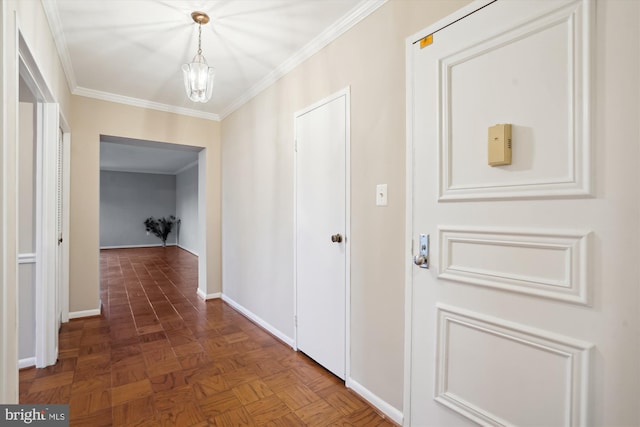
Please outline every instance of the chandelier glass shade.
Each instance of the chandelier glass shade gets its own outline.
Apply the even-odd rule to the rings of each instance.
[[[191,101],[205,103],[209,101],[212,95],[215,72],[214,68],[208,66],[205,58],[202,54],[201,43],[201,26],[209,22],[209,18],[205,13],[199,12],[193,12],[191,15],[193,19],[198,25],[198,50],[191,63],[183,64],[182,69],[184,77],[185,88],[188,96]]]

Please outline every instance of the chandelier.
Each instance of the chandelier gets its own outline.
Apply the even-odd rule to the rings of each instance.
[[[211,98],[215,72],[213,67],[209,67],[202,53],[201,44],[201,29],[203,24],[207,24],[210,20],[208,15],[202,12],[194,11],[191,15],[194,22],[198,24],[198,50],[191,63],[183,64],[182,67],[184,78],[185,89],[190,100],[204,103],[208,102]]]

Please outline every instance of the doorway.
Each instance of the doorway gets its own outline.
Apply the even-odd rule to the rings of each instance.
[[[131,248],[161,246],[163,241],[145,229],[144,221],[152,216],[156,219],[173,215],[177,218],[165,242],[169,246],[176,245],[198,257],[198,285],[197,294],[204,299],[213,297],[206,294],[206,260],[204,236],[206,212],[206,148],[177,144],[136,139],[107,135],[100,135],[100,249]]]
[[[349,255],[350,251],[349,204],[349,89],[347,88],[295,114],[295,264],[295,333],[296,347],[343,380],[348,376],[349,320]]]
[[[69,126],[59,112],[58,105],[39,71],[21,34],[19,34],[19,100],[18,121],[20,125],[18,140],[18,186],[19,190],[18,217],[18,267],[19,355],[18,366],[23,367],[30,366],[43,367],[55,364],[58,353],[58,331],[62,322],[68,319],[68,190],[68,182]]]

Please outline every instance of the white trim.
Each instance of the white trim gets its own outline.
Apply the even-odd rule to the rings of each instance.
[[[587,276],[589,245],[591,232],[582,230],[550,230],[535,228],[526,229],[495,227],[468,227],[440,225],[438,229],[438,245],[437,250],[438,270],[438,278],[479,286],[491,287],[496,289],[573,303],[587,305],[589,293]],[[460,261],[453,262],[457,255],[456,244],[469,244],[481,252],[485,248],[508,247],[510,251],[521,249],[533,249],[548,256],[553,256],[564,265],[561,275],[554,277],[537,276],[529,272],[512,270],[508,271],[488,267],[480,269]],[[526,256],[529,264],[536,265],[542,264],[532,256]]]
[[[496,0],[476,0],[471,3],[405,39],[405,52],[406,64],[405,68],[406,102],[406,136],[405,185],[406,189],[405,200],[405,284],[405,296],[404,305],[405,309],[404,336],[404,379],[403,402],[404,425],[411,426],[412,354],[412,339],[413,331],[412,327],[413,307],[413,214],[413,106],[413,80],[414,76],[413,45],[423,38],[467,15],[491,3]]]
[[[16,368],[18,361],[18,288],[17,284],[18,276],[16,260],[18,250],[17,245],[17,209],[18,203],[17,192],[18,180],[17,175],[18,121],[19,87],[18,64],[18,29],[17,14],[10,2],[3,2],[0,6],[0,20],[2,27],[0,35],[2,49],[0,79],[0,93],[3,99],[0,109],[0,219],[2,230],[0,237],[0,348],[0,379],[0,403],[18,403],[18,372]]]
[[[57,244],[58,238],[56,230],[57,198],[57,153],[60,123],[60,112],[54,96],[39,68],[23,35],[20,31],[20,26],[16,16],[16,26],[18,42],[17,51],[17,61],[18,71],[36,98],[36,174],[35,178],[36,190],[36,222],[35,233],[37,261],[35,265],[36,279],[35,310],[35,355],[37,368],[48,366],[56,363],[58,350],[58,327],[61,316],[58,311],[60,294],[57,271]]]
[[[403,425],[403,413],[376,395],[359,383],[351,378],[347,378],[346,387],[351,389],[369,403],[380,411],[394,422],[400,425]]]
[[[56,3],[53,1],[41,0],[42,6],[51,31],[64,72],[70,91],[77,87],[76,79],[69,52],[67,48],[67,43],[64,35],[63,28]]]
[[[59,295],[57,287],[57,234],[56,230],[57,198],[57,154],[59,123],[59,113],[57,104],[44,102],[38,104],[38,138],[39,150],[41,157],[38,161],[41,171],[38,184],[38,196],[41,200],[39,215],[39,227],[37,239],[41,241],[37,250],[39,261],[36,265],[36,270],[40,272],[39,279],[36,283],[36,367],[45,367],[56,363],[57,357],[58,324],[57,299]]]
[[[23,264],[35,264],[37,261],[37,257],[36,253],[24,253],[18,255],[18,264],[22,265]]]
[[[172,113],[199,118],[218,122],[221,120],[220,115],[213,113],[165,104],[137,98],[100,91],[77,86],[71,91],[74,95],[86,97],[110,102],[117,103],[143,108]]]
[[[222,110],[220,117],[223,119],[238,109],[243,105],[315,54],[323,48],[346,32],[386,3],[388,0],[364,0],[352,9],[350,13],[335,23],[315,38],[251,88],[248,91]]]
[[[567,5],[551,12],[536,16],[524,22],[516,22],[505,30],[438,60],[439,69],[437,87],[441,88],[439,95],[439,125],[437,129],[437,142],[439,146],[439,201],[552,198],[565,197],[591,197],[591,180],[590,95],[591,85],[588,77],[591,73],[590,66],[592,21],[594,2],[585,1]],[[471,59],[501,48],[507,44],[530,36],[561,23],[566,23],[570,31],[565,32],[568,55],[569,72],[567,76],[569,89],[567,111],[569,129],[567,141],[563,144],[568,156],[568,162],[562,176],[544,176],[513,178],[490,182],[462,182],[454,176],[453,140],[451,134],[451,69]]]
[[[63,260],[62,265],[63,269],[61,279],[60,296],[61,322],[68,322],[69,318],[69,245],[70,207],[70,165],[71,155],[70,148],[71,142],[70,127],[61,113],[60,120],[60,126],[63,132],[63,201],[62,236],[63,240],[62,245],[62,255]]]
[[[405,197],[405,285],[404,309],[405,314],[404,323],[404,365],[403,408],[405,425],[411,425],[411,388],[412,368],[411,364],[412,340],[412,316],[413,298],[412,285],[413,265],[411,261],[413,257],[413,139],[412,125],[413,121],[412,115],[413,111],[413,69],[414,65],[413,56],[413,39],[407,38],[405,44],[406,67],[405,68],[406,100],[405,112],[406,129],[405,168],[406,172],[405,179],[406,192]]]
[[[198,251],[199,255],[198,260],[198,292],[203,295],[208,295],[208,278],[207,253],[208,249],[207,244],[207,157],[208,148],[205,148],[198,152],[198,192],[197,196],[198,200]]]
[[[199,289],[198,288],[196,292],[198,296],[199,297],[204,300],[217,299],[221,298],[222,294],[220,292],[208,294],[205,294],[204,292]]]
[[[139,245],[126,245],[104,246],[100,246],[100,250],[107,249],[120,249],[139,248],[158,247],[162,247],[162,244],[141,244]],[[177,244],[175,243],[167,243],[166,246],[177,246]]]
[[[351,133],[350,122],[351,113],[350,98],[350,86],[344,89],[345,99],[345,192],[345,378],[350,378],[351,374],[351,321],[351,254],[351,178],[351,160],[350,156],[351,150],[351,142],[350,137]]]
[[[350,86],[347,87],[301,110],[294,113],[294,156],[293,211],[293,251],[294,255],[293,276],[294,293],[293,297],[294,311],[294,338],[292,348],[297,349],[297,233],[297,158],[297,147],[296,120],[301,116],[317,108],[341,97],[345,96],[345,237],[344,241],[345,245],[345,366],[344,378],[349,378],[351,365],[351,338],[350,334],[351,326],[351,313],[350,309],[351,285],[351,196],[350,190],[351,186],[351,173],[350,154],[351,150],[350,137],[351,133],[350,124]]]
[[[244,93],[224,108],[221,114],[210,113],[183,107],[179,107],[150,101],[86,88],[78,86],[76,80],[58,12],[54,2],[41,0],[56,46],[70,90],[72,94],[101,100],[201,118],[216,121],[222,120],[312,56],[342,35],[387,2],[387,0],[363,0],[354,7],[350,12],[319,35]]]
[[[497,0],[476,0],[471,3],[421,30],[406,38],[406,45],[410,52],[410,50],[412,45],[418,42],[423,38],[439,30],[488,5],[496,1]],[[408,67],[406,71],[408,75],[412,75]]]
[[[486,408],[479,407],[467,401],[450,389],[449,372],[449,353],[451,324],[456,324],[469,329],[475,329],[480,335],[491,335],[539,351],[547,357],[553,356],[565,359],[566,372],[559,376],[565,378],[564,414],[565,418],[563,424],[574,426],[590,425],[588,418],[588,378],[590,354],[595,346],[591,343],[494,317],[439,303],[436,306],[437,320],[435,400],[463,416],[481,425],[502,426],[509,424]]]
[[[19,359],[18,364],[18,369],[22,369],[26,368],[33,367],[36,365],[36,358],[34,357],[29,357],[27,358]]]
[[[287,336],[270,324],[226,295],[222,293],[222,300],[233,308],[241,314],[265,330],[269,333],[274,336],[287,345],[295,349],[295,343],[292,338]]]
[[[198,253],[193,250],[190,249],[179,244],[175,245],[179,247],[179,248],[188,252],[195,256],[199,256]]]
[[[69,319],[74,319],[88,317],[100,316],[101,314],[101,307],[102,305],[100,300],[99,303],[99,308],[95,309],[72,312],[69,313]]]
[[[172,113],[220,122],[221,118],[218,114],[201,111],[183,107],[179,107],[147,100],[95,90],[82,87],[75,87],[72,92],[75,95],[116,103],[142,108]]]
[[[175,106],[137,98],[100,91],[77,86],[72,91],[73,95],[81,96],[100,100],[110,102],[148,109],[189,116],[218,122],[221,120],[218,114],[201,111],[188,108]]]

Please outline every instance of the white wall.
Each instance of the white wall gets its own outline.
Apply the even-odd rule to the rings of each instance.
[[[191,252],[197,255],[199,246],[198,219],[198,165],[194,164],[193,166],[181,172],[176,175],[176,215],[181,221],[179,232],[179,237],[178,246]]]
[[[100,171],[100,248],[110,247],[159,246],[163,242],[153,234],[147,235],[144,224],[144,220],[152,216],[157,219],[176,214],[176,175],[170,175],[110,171]],[[167,244],[176,244],[175,226],[167,238]]]
[[[466,4],[467,0],[442,0],[420,1],[390,0],[376,11],[222,121],[222,174],[223,271],[224,294],[287,336],[293,337],[294,290],[293,285],[293,119],[294,113],[348,86],[351,90],[351,235],[351,314],[350,346],[351,378],[380,402],[386,404],[400,419],[403,401],[404,288],[405,248],[405,38]],[[375,207],[376,184],[388,184],[388,207]]]

